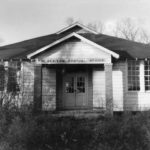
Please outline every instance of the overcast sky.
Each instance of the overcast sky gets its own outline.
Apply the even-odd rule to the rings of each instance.
[[[0,40],[2,44],[6,44],[16,42],[35,37],[50,34],[57,31],[66,26],[66,20],[68,17],[72,17],[76,20],[80,19],[85,23],[99,21],[105,22],[110,29],[115,22],[115,21],[119,20],[123,18],[130,17],[134,19],[142,26],[148,31],[150,31],[150,0],[0,0]]]

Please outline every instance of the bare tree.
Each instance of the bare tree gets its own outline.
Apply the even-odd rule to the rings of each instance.
[[[136,23],[136,21],[130,18],[127,18],[120,20],[116,23],[115,27],[112,32],[112,36],[113,35],[117,37],[123,38],[128,40],[135,41],[148,44],[150,43],[150,36],[146,30]],[[85,25],[86,26],[98,32],[99,33],[105,33],[105,32],[107,29],[107,27],[103,22],[99,21],[97,22],[91,22]],[[70,25],[74,23],[74,22],[78,22],[82,23],[82,21],[78,19],[79,20],[75,20],[73,17],[69,17],[66,21],[67,24]]]
[[[120,21],[117,22],[116,27],[114,30],[114,35],[118,37],[124,38],[128,40],[136,41],[138,39],[139,29],[139,28],[131,18],[127,18],[125,19],[124,19]]]
[[[150,36],[147,31],[143,28],[139,26],[141,25],[137,25],[135,21],[130,18],[125,18],[127,19],[120,20],[116,23],[116,27],[113,32],[114,36],[123,38],[128,40],[135,41],[147,44],[150,43]]]
[[[138,41],[146,44],[150,44],[150,35],[146,32],[147,31],[141,28],[139,37]]]
[[[105,27],[104,23],[100,21],[98,22],[92,23],[88,23],[87,26],[92,29],[98,32],[99,33],[104,33]]]

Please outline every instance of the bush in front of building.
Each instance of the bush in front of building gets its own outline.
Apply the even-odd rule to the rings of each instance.
[[[95,135],[93,145],[93,149],[97,150],[101,149],[99,150],[134,150],[132,149],[141,150],[149,150],[150,148],[150,112],[147,113],[147,116],[145,112],[143,112],[134,115],[130,113],[122,115],[123,116],[115,116],[111,118],[106,118],[105,121],[100,121],[95,127]]]
[[[20,110],[14,107],[6,107],[0,110],[0,149],[3,150],[61,150],[98,150],[134,150],[132,149],[141,150],[150,150],[150,112],[145,112],[134,114],[134,115],[130,113],[121,115],[116,115],[113,117],[109,117],[90,118],[64,117],[55,117],[51,115],[47,115],[43,114],[35,116],[26,109],[26,112]]]

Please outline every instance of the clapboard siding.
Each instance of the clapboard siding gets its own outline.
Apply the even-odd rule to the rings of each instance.
[[[116,111],[122,111],[123,109],[123,104],[124,106],[123,99],[123,78],[122,71],[118,70],[120,71],[113,71],[113,75],[112,73],[113,77],[113,110]]]
[[[50,68],[49,68],[45,66],[45,67],[42,68],[42,110],[47,110],[45,111],[51,110],[55,110],[56,108],[56,69]]]
[[[113,64],[113,101],[114,111],[120,111],[127,110],[131,111],[146,110],[150,109],[150,92],[144,90],[138,92],[128,91],[128,80],[127,76],[128,74],[127,67],[127,63],[126,61],[118,62]],[[45,110],[55,110],[57,106],[57,108],[63,108],[62,97],[62,73],[58,67],[56,68],[60,71],[57,72],[57,79],[56,76],[56,69],[53,65],[53,68],[49,65],[46,66],[43,66],[42,71],[42,109]],[[105,88],[105,74],[103,65],[92,65],[85,71],[88,71],[88,106],[92,108],[93,106],[93,108],[97,107],[97,108],[101,107],[105,108],[106,104],[105,97],[106,93]],[[34,93],[34,80],[35,76],[34,71],[35,64],[34,64],[30,62],[22,62],[20,73],[21,74],[20,81],[20,94],[16,96],[16,99],[20,100],[20,105],[33,103]],[[8,65],[12,66],[12,63]],[[56,89],[57,91],[57,97],[56,94]]]
[[[105,97],[105,72],[101,70],[94,69],[93,72],[93,107],[96,108],[105,108],[106,104]]]
[[[126,95],[125,103],[124,106],[125,104],[125,109],[129,111],[137,111],[146,110],[150,110],[150,93],[148,92],[127,92]]]
[[[123,96],[124,102],[124,110],[131,111],[135,111],[146,110],[150,109],[150,92],[147,92],[142,89],[141,90],[143,91],[128,91],[128,74],[127,65],[127,61],[125,62],[116,63],[114,68],[117,69],[121,70],[123,74],[123,84],[124,98]],[[143,61],[140,61],[140,65],[142,62]],[[141,68],[141,65],[140,66]],[[141,73],[140,74],[141,76]]]
[[[126,110],[138,111],[142,110],[146,110],[150,109],[150,93],[148,92],[135,92],[131,93],[133,92],[129,92],[126,94],[126,98],[125,105]]]
[[[92,69],[90,66],[88,69],[88,74],[87,72],[88,76],[87,80],[88,82],[88,89],[87,87],[88,91],[87,90],[88,93],[88,106],[89,108],[93,108],[93,88],[92,75]]]
[[[29,104],[33,103],[34,91],[34,65],[31,63],[27,62],[23,62],[22,64],[22,68],[20,69],[22,69],[22,73],[21,77],[22,81],[22,90],[21,90],[23,93],[23,97],[22,101],[23,99],[22,103],[25,104]]]
[[[140,93],[138,93],[138,102],[139,106],[138,110],[148,110],[149,109],[150,111],[150,93],[148,92],[143,92],[145,93],[142,92]]]
[[[62,86],[63,82],[62,75],[63,77],[62,70],[61,69],[57,69],[56,78],[56,94],[57,92],[56,99],[56,109],[58,110],[63,109],[63,99],[62,101],[63,93],[62,88],[63,84]]]
[[[128,77],[127,67],[127,63],[126,61],[122,62],[124,61],[120,62],[118,62],[113,64],[113,101],[114,111],[124,111],[122,110],[134,111],[149,110],[150,108],[150,92],[145,92],[147,91],[141,92],[142,91],[136,92],[132,91],[128,91],[128,80],[127,75]],[[105,106],[105,81],[104,71],[97,70],[93,69],[93,107],[96,107]]]
[[[36,57],[39,59],[44,60],[48,60],[52,59],[52,60],[57,58],[58,59],[90,59],[104,59],[104,61],[111,62],[111,55],[101,50],[100,52],[99,48],[96,48],[96,47],[89,44],[85,42],[81,41],[77,39],[73,39],[63,42],[56,46],[51,48],[52,49],[44,53],[39,56]],[[77,64],[80,62],[76,62]]]
[[[122,72],[123,88],[123,110],[132,111],[137,111],[146,110],[150,109],[150,92],[142,91],[128,91],[128,77],[127,62],[125,61],[123,62],[118,62],[113,65],[113,70],[117,71],[121,71]],[[115,84],[121,83],[120,82],[120,78],[117,79],[119,80],[115,83],[112,83],[116,85],[112,85],[115,86],[117,85]],[[113,91],[115,88],[113,86]],[[120,89],[119,87],[116,89]]]
[[[113,85],[114,83],[113,88],[113,90],[116,90],[114,91],[113,92],[113,97],[115,98],[114,103],[115,103],[114,108],[116,105],[117,109],[114,110],[118,110],[120,111],[125,109],[126,94],[127,90],[127,65],[126,61],[122,61],[120,62],[114,63],[113,66],[113,72],[115,72],[118,74],[114,76]]]
[[[40,64],[36,64],[34,67],[34,106],[33,104],[34,108],[34,112],[40,112],[42,109],[42,65]]]

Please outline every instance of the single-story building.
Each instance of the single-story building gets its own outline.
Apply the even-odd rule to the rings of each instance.
[[[1,94],[8,93],[15,93],[13,99],[19,106],[21,105],[33,103],[35,109],[38,110],[50,111],[55,110],[98,109],[102,109],[111,111],[122,111],[126,110],[133,111],[146,110],[150,109],[150,46],[148,45],[123,39],[98,33],[78,23],[75,23],[53,34],[28,40],[21,42],[1,47],[0,48],[0,88]]]

